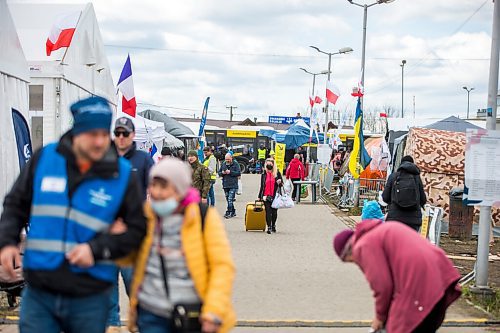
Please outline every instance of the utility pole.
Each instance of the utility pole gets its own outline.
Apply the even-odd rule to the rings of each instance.
[[[404,69],[406,62],[406,60],[402,60],[402,64],[400,65],[402,69],[402,75],[401,96],[401,118],[404,118]]]
[[[234,106],[226,106],[226,108],[230,110],[230,121],[233,121],[233,109],[235,109],[238,107]]]
[[[500,0],[496,0],[494,3],[491,52],[489,78],[488,95],[486,121],[486,130],[496,130],[497,100],[498,88],[499,66],[500,11]],[[480,211],[477,254],[475,286],[471,291],[484,295],[492,295],[492,290],[488,287],[489,243],[491,220],[491,206],[481,206]]]
[[[413,95],[413,110],[414,120],[416,116],[415,109],[416,102],[415,99],[415,95]]]

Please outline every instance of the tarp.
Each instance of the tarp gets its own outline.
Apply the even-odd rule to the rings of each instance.
[[[467,129],[481,129],[481,127],[477,126],[462,119],[458,118],[454,116],[451,116],[447,118],[423,127],[427,128],[447,131],[456,132],[460,132],[465,133]]]
[[[191,136],[195,135],[193,131],[189,128],[178,121],[167,115],[161,112],[154,110],[146,110],[139,113],[144,118],[164,123],[164,130],[176,137]]]
[[[308,125],[301,119],[300,119],[289,127],[285,133],[276,133],[272,135],[272,139],[279,143],[283,143],[286,144],[287,149],[294,149],[299,147],[309,142],[310,138],[310,129]],[[315,134],[313,132],[312,143],[318,143],[317,139]],[[319,138],[322,143],[324,137],[323,133],[319,133]]]
[[[0,199],[2,203],[5,195],[10,189],[20,171],[19,164],[19,159],[26,156],[19,156],[18,152],[13,120],[13,109],[18,110],[24,118],[28,119],[28,84],[29,76],[28,67],[7,5],[5,0],[0,0],[0,46],[2,50],[0,54],[0,166]],[[0,213],[2,209],[2,205],[0,205]]]

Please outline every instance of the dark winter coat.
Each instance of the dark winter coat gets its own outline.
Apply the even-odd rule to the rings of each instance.
[[[149,178],[149,172],[151,168],[154,164],[154,162],[149,153],[141,150],[137,150],[136,144],[137,143],[133,142],[132,147],[122,156],[131,162],[132,168],[132,173],[136,178],[140,187],[142,196],[144,202],[147,197],[147,189]]]
[[[207,167],[202,165],[198,160],[191,164],[191,166],[193,171],[192,175],[192,179],[193,187],[199,191],[200,195],[203,199],[206,199],[211,186],[211,175]]]
[[[232,189],[237,189],[238,187],[238,179],[241,175],[241,170],[239,165],[236,160],[233,160],[232,164],[228,165],[227,165],[225,161],[222,164],[219,170],[219,176],[222,177],[223,187],[223,188]],[[227,170],[230,170],[230,174],[224,174],[223,172]]]
[[[388,214],[385,220],[392,221],[398,221],[410,225],[416,225],[418,226],[422,224],[422,216],[421,207],[423,208],[427,201],[420,175],[420,171],[416,165],[410,162],[402,162],[398,170],[390,175],[386,183],[382,196],[383,201],[389,204]],[[412,209],[404,209],[393,203],[391,199],[393,186],[398,174],[403,172],[413,174],[415,177],[420,195],[420,199],[419,206]]]
[[[433,308],[440,300],[444,301],[445,309],[461,295],[459,283],[460,275],[442,249],[433,245],[410,228],[400,223],[382,223],[378,220],[365,220],[357,225],[353,237],[352,254],[354,262],[360,267],[372,290],[375,300],[375,312],[378,319],[384,322],[388,333],[411,333],[429,314]]]
[[[265,170],[261,175],[260,187],[258,197],[259,199],[263,199],[265,189],[267,173]],[[275,178],[275,183],[273,197],[277,196],[276,195],[276,193],[279,187],[283,186],[283,181],[281,173],[278,170],[277,175]],[[281,184],[278,185],[277,180],[281,180]]]

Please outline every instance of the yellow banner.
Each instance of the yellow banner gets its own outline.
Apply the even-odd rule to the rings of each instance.
[[[227,137],[242,138],[255,138],[257,137],[257,133],[256,131],[240,130],[227,130]]]
[[[275,150],[275,159],[278,170],[283,174],[284,170],[285,162],[285,157],[286,145],[281,143],[276,143]]]

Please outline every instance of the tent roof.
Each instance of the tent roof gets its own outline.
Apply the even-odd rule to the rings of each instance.
[[[0,0],[0,47],[2,51],[0,53],[0,72],[20,79],[29,83],[29,70],[14,23],[7,5],[6,0]]]
[[[195,135],[192,130],[178,121],[167,115],[158,111],[154,110],[146,110],[141,112],[140,111],[140,115],[148,119],[164,123],[165,131],[171,134],[176,137],[191,136]]]
[[[482,127],[477,126],[462,119],[458,118],[454,116],[451,116],[447,118],[423,127],[426,128],[435,129],[453,132],[466,132],[466,129],[470,128],[473,129],[479,129]]]

